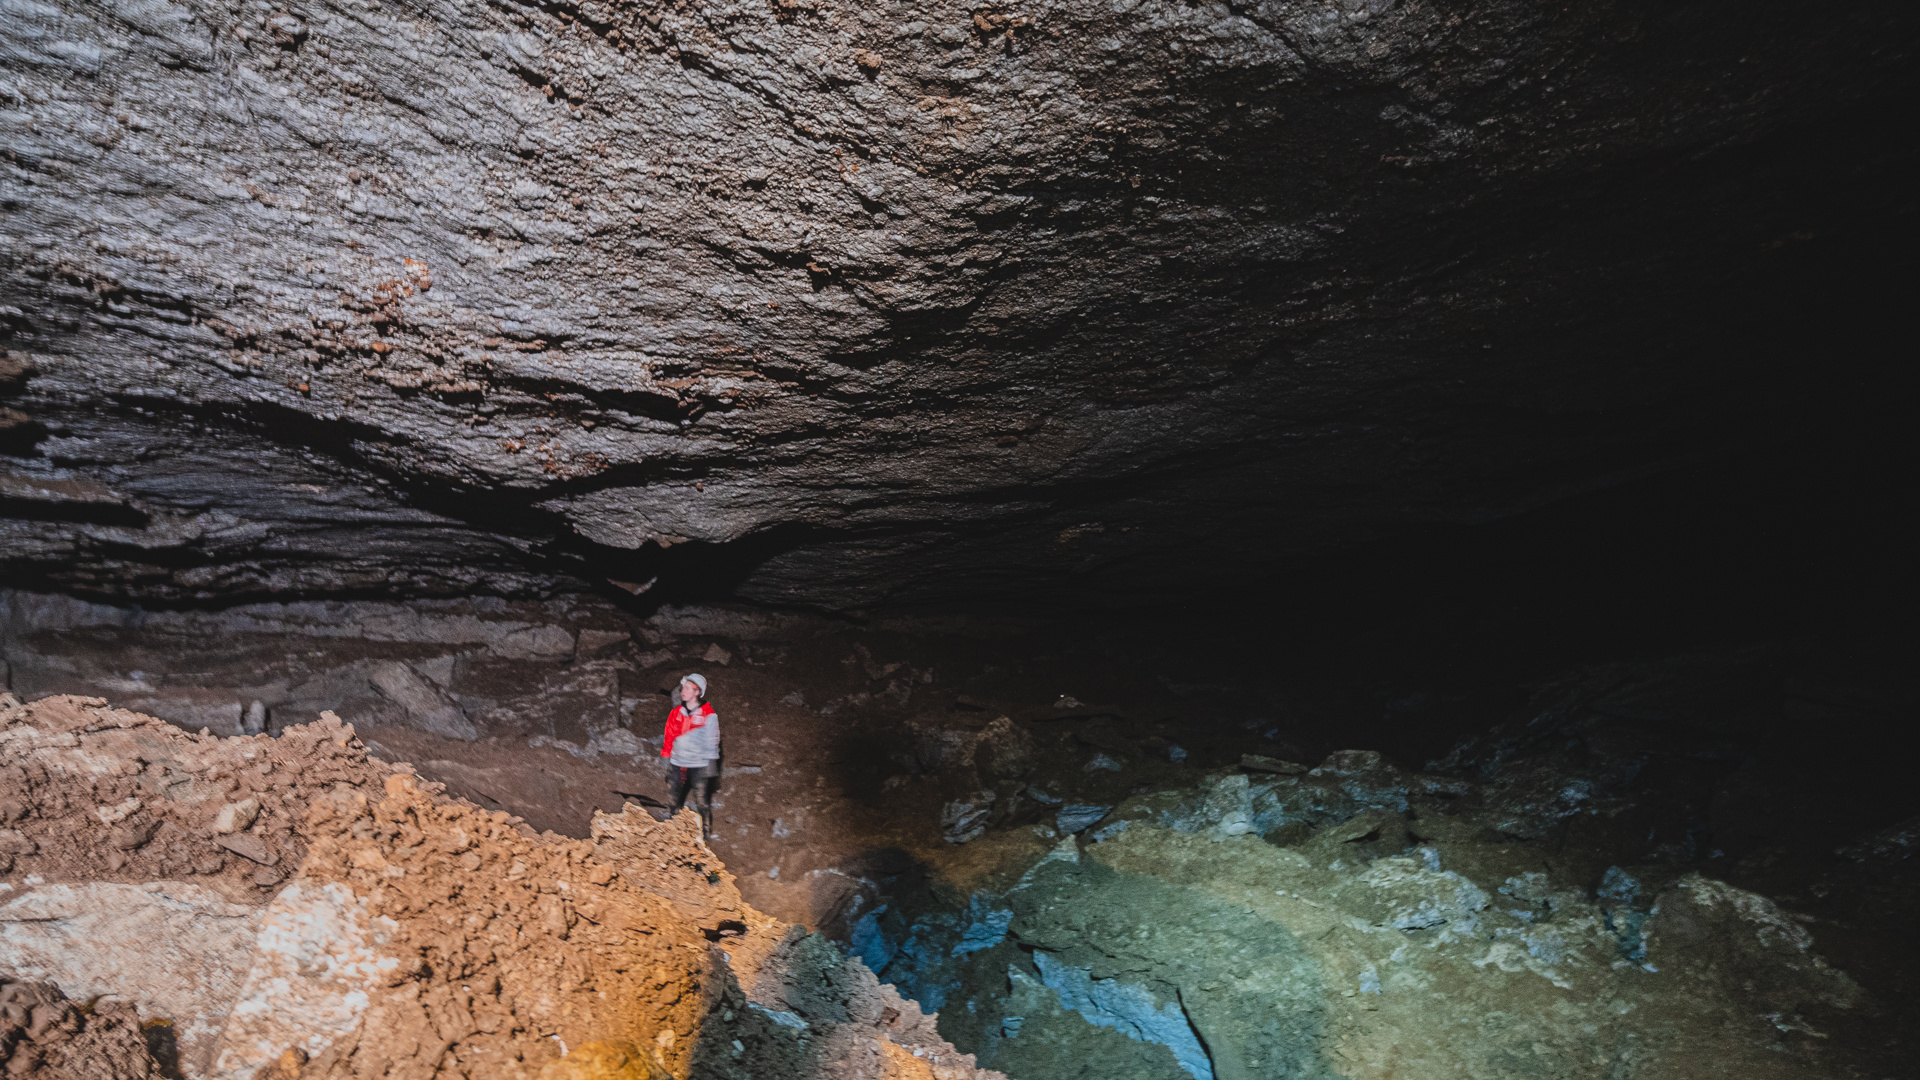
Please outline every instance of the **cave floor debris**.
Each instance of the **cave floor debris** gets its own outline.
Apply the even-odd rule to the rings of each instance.
[[[409,767],[369,760],[352,727],[333,718],[287,728],[280,737],[197,735],[95,699],[56,696],[27,704],[0,694],[0,764],[9,779],[8,863],[0,891],[0,994],[29,982],[88,1003],[84,1025],[70,1005],[34,1004],[3,1046],[11,1075],[86,1075],[95,1080],[149,1077],[160,1065],[149,1044],[106,1046],[126,1010],[173,1035],[172,1067],[185,1077],[242,1080],[453,1073],[494,1078],[623,1076],[591,1069],[625,1056],[641,1076],[992,1079],[935,1034],[932,1020],[824,939],[747,906],[689,814],[665,823],[637,810],[594,816],[588,839],[537,833],[518,818],[449,798]],[[246,836],[296,874],[279,889],[211,861],[230,835]],[[268,807],[244,832],[222,834],[236,776]],[[142,785],[137,808],[118,798],[123,780]],[[67,1038],[49,1037],[48,1024],[68,1024]],[[145,838],[124,847],[128,823]],[[88,1060],[106,1071],[71,1073]]]
[[[1907,708],[1905,653],[1897,642],[1831,651],[1781,646],[1561,672],[1506,698],[1443,686],[1261,674],[1255,655],[1204,655],[937,620],[853,622],[730,608],[662,609],[643,621],[593,604],[260,606],[218,613],[153,613],[136,627],[64,601],[61,617],[11,620],[5,639],[16,687],[30,693],[138,691],[143,705],[190,727],[210,700],[243,725],[249,700],[262,700],[277,745],[298,746],[304,713],[337,709],[383,762],[402,761],[479,807],[585,840],[596,811],[637,821],[666,794],[654,756],[665,691],[688,669],[709,674],[728,737],[712,847],[747,905],[837,941],[937,1017],[940,1036],[1014,1078],[1310,1075],[1533,1076],[1895,1076],[1904,1021],[1914,1015],[1911,952],[1891,932],[1920,891],[1901,839],[1898,763],[1883,755],[1810,755],[1805,725]],[[202,883],[236,903],[281,890],[257,862],[208,837],[223,868]],[[252,796],[273,851],[296,861],[309,841],[281,828],[271,784],[224,792],[223,808]]]

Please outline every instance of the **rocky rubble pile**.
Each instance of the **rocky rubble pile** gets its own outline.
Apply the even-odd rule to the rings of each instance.
[[[195,736],[150,717],[109,707],[103,698],[55,697],[24,706],[8,697],[5,755],[0,764],[6,794],[0,804],[0,868],[53,880],[102,872],[127,881],[192,880],[228,899],[256,902],[300,864],[312,839],[303,816],[315,798],[339,783],[358,788],[376,784],[386,770],[361,754],[342,753],[354,738],[352,729],[328,712],[318,723],[293,727],[281,740],[257,736],[228,741],[209,735]]]
[[[22,1024],[32,1046],[69,1019],[74,1048],[43,1056],[52,1069],[110,1035],[117,1017],[171,1029],[184,1076],[229,1079],[465,1075],[508,1078],[881,1077],[991,1080],[935,1033],[932,1019],[821,938],[752,910],[687,819],[661,823],[638,811],[596,816],[589,840],[537,834],[518,819],[450,799],[407,768],[369,760],[350,726],[331,720],[288,728],[280,739],[194,735],[94,699],[50,698],[28,705],[0,695],[0,766],[18,780],[6,835],[11,861],[0,887],[0,975],[44,984],[33,993],[93,1003],[85,1014],[34,1004]],[[135,1063],[99,1076],[144,1076],[149,1064]],[[277,890],[259,868],[292,873]]]
[[[91,1008],[79,1008],[51,984],[16,981],[0,976],[0,1061],[9,1076],[31,1075],[51,1080],[144,1080],[164,1076],[151,1052],[135,1011],[125,1003],[103,1002]]]
[[[1602,847],[1538,844],[1515,810],[1532,806],[1496,777],[1483,783],[1400,770],[1372,752],[1342,751],[1309,770],[1267,760],[1209,774],[1194,788],[1143,792],[1039,856],[1008,842],[995,849],[1023,861],[1003,881],[943,907],[897,902],[864,918],[852,937],[869,965],[941,1013],[943,1032],[986,1064],[1017,1076],[1236,1080],[1243,1077],[1689,1077],[1790,1078],[1879,1075],[1884,1006],[1820,956],[1806,924],[1763,895],[1665,864],[1608,865]],[[1566,811],[1599,820],[1629,810],[1603,802]]]

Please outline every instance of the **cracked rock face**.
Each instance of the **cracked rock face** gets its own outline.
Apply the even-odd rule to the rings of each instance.
[[[1912,12],[1886,2],[1814,19],[1723,4],[1556,8],[1513,2],[839,4],[810,0],[643,7],[594,3],[58,1],[9,7],[0,41],[0,334],[0,567],[66,588],[176,600],[267,594],[529,592],[564,574],[634,581],[705,572],[749,599],[844,605],[936,599],[1068,574],[1109,593],[1151,591],[1166,552],[1226,579],[1294,554],[1427,522],[1478,520],[1731,446],[1784,390],[1762,341],[1802,250],[1859,236],[1905,197],[1888,175],[1911,149],[1851,134],[1911,89]]]

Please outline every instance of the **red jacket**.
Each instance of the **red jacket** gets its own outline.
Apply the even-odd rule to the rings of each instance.
[[[662,753],[663,758],[670,757],[675,741],[690,729],[702,726],[717,713],[711,704],[702,703],[691,718],[684,705],[676,706],[670,714],[665,726]]]

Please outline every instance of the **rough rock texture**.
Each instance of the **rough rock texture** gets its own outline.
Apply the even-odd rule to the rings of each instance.
[[[246,737],[227,743],[212,735],[194,736],[153,717],[106,707],[105,699],[57,697],[26,704],[7,694],[1,765],[6,779],[9,855],[15,872],[57,879],[85,868],[100,868],[134,882],[193,877],[225,897],[244,901],[281,882],[303,860],[311,838],[303,824],[309,801],[335,784],[369,785],[386,773],[383,764],[337,753],[354,734],[334,716],[288,729],[293,738]],[[228,808],[247,811],[237,819]]]
[[[479,729],[517,728],[583,742],[610,735],[623,713],[619,676],[633,667],[624,661],[630,630],[611,620],[619,613],[606,604],[559,602],[424,602],[418,605],[372,602],[249,605],[221,610],[142,613],[63,598],[0,591],[0,655],[8,659],[16,692],[28,697],[93,690],[112,692],[123,704],[193,730],[205,727],[220,735],[258,734],[332,710],[363,728],[400,725],[458,740],[471,740]],[[112,664],[115,675],[104,684],[77,675],[100,660]],[[261,726],[249,729],[251,712]]]
[[[760,1007],[806,1021],[838,1015],[803,989],[741,974],[782,948],[734,900],[837,940],[939,1017],[941,1036],[1020,1080],[1232,1073],[1464,1077],[1894,1077],[1908,1074],[1920,967],[1908,928],[1919,892],[1906,735],[1920,686],[1909,639],[1748,646],[1568,669],[1497,686],[1314,670],[1255,641],[1192,637],[1110,616],[1082,633],[1021,635],[974,618],[846,619],[672,606],[622,623],[594,604],[359,600],[154,612],[0,593],[0,647],[21,695],[137,693],[157,711],[269,700],[270,738],[201,738],[97,705],[42,699],[4,741],[55,765],[0,812],[12,865],[0,891],[0,939],[18,973],[82,999],[108,990],[150,1009],[184,983],[166,956],[147,959],[142,981],[121,977],[114,943],[161,938],[236,957],[174,1035],[188,1061],[226,1037],[263,1061],[296,1037],[266,1025],[284,1011],[314,1019],[313,1061],[361,1021],[339,1004],[417,957],[430,1020],[394,1010],[353,1047],[412,1044],[410,1064],[441,1041],[450,972],[497,971],[504,995],[468,1007],[507,1010],[606,1068],[646,1076],[658,1027],[565,1028],[567,1008],[599,1015],[599,991],[664,1008],[617,972],[567,990],[566,949],[608,947],[589,911],[555,939],[549,898],[642,904],[626,886],[678,903],[716,898],[675,935],[727,948],[734,977]],[[710,676],[728,736],[708,848],[621,805],[666,794],[649,758],[673,681],[693,667]],[[366,745],[467,797],[575,838],[539,837],[416,787],[388,793],[386,768],[298,721],[337,707]],[[190,874],[143,846],[114,874],[108,821],[129,796],[176,828],[184,856],[222,855],[220,872]],[[384,693],[369,662],[415,670],[485,730],[477,742],[436,732]],[[307,858],[300,875],[266,889],[222,839],[245,835]],[[98,748],[132,748],[146,763],[80,784],[57,780]],[[837,955],[801,937],[783,955],[841,987]],[[614,671],[621,703],[549,689]],[[581,872],[606,856],[622,869],[605,893]],[[352,766],[348,785],[281,783]],[[280,831],[281,815],[317,804],[336,809]],[[630,727],[596,730],[601,711],[629,716]],[[474,1036],[471,1049],[532,1048]]]
[[[1883,136],[1911,106],[1912,8],[1883,2],[1809,15],[1787,6],[1397,2],[836,4],[816,0],[662,5],[346,0],[61,0],[8,6],[0,49],[0,329],[0,558],[7,574],[115,594],[181,598],[277,593],[531,591],[556,570],[635,583],[707,574],[751,597],[844,605],[936,598],[1072,573],[1116,596],[1153,591],[1155,557],[1178,546],[1188,576],[1271,570],[1269,558],[1421,522],[1474,520],[1730,446],[1810,400],[1803,382],[1780,379],[1777,319],[1822,300],[1820,263],[1900,219],[1910,144]],[[1849,383],[1832,365],[1858,351],[1822,350],[1822,388]]]
[[[867,959],[904,990],[940,1003],[946,1033],[1010,1076],[1237,1080],[1244,1077],[1662,1077],[1793,1078],[1874,1075],[1903,1068],[1885,1008],[1817,954],[1807,927],[1767,898],[1711,878],[1651,867],[1607,869],[1596,895],[1583,886],[1582,852],[1519,847],[1494,829],[1498,811],[1462,785],[1441,795],[1426,779],[1379,765],[1378,756],[1349,751],[1302,776],[1255,781],[1227,773],[1191,792],[1162,791],[1124,803],[1104,826],[1032,860],[1011,887],[974,893],[964,913],[880,914],[861,937]],[[1221,789],[1240,792],[1237,812]]]
[[[724,868],[700,840],[692,814],[663,824],[640,812],[596,816],[589,840],[536,835],[516,818],[446,798],[403,767],[370,762],[349,727],[332,721],[289,728],[278,740],[200,736],[84,698],[54,697],[27,706],[0,694],[0,750],[9,773],[30,776],[3,835],[10,859],[0,883],[0,976],[54,986],[18,1018],[13,981],[0,982],[0,1051],[49,1076],[146,1077],[151,1060],[113,1042],[136,1015],[177,1033],[177,1065],[186,1076],[230,1080],[459,1075],[550,1080],[817,1077],[850,1080],[997,1080],[937,1036],[933,1020],[827,941],[746,906]],[[282,744],[305,756],[299,875],[269,898],[211,866],[130,866],[67,814],[94,801],[104,780],[130,770],[155,776],[238,771]],[[168,794],[199,779],[183,779],[149,795],[156,819],[194,821],[201,801]],[[203,825],[172,848],[220,845],[225,834]],[[61,992],[93,1001],[89,1019],[58,1003]],[[83,1054],[108,1055],[118,1071],[85,1069]],[[209,885],[165,878],[200,871]]]
[[[105,1002],[90,1008],[79,1008],[54,986],[0,978],[0,1060],[9,1076],[31,1076],[48,1080],[147,1080],[164,1076],[151,1051],[134,1009],[123,1003]]]

